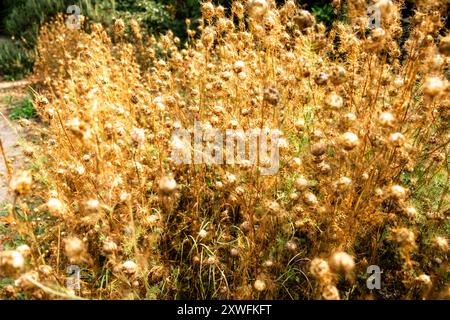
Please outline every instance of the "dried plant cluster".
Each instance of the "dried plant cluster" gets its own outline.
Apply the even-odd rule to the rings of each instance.
[[[45,159],[31,177],[28,171],[19,172],[10,183],[16,195],[16,206],[10,210],[28,246],[0,253],[0,271],[15,277],[16,283],[3,291],[13,297],[25,292],[38,299],[74,294],[86,298],[119,299],[185,298],[264,299],[390,299],[449,298],[449,197],[450,35],[442,27],[447,1],[418,1],[407,39],[401,47],[401,1],[380,0],[376,4],[381,11],[381,28],[367,30],[366,1],[341,1],[334,5],[347,6],[348,23],[336,22],[329,31],[292,0],[277,8],[273,1],[253,0],[234,3],[230,12],[210,2],[203,3],[199,30],[188,29],[189,39],[184,47],[170,32],[158,38],[146,35],[134,20],[129,28],[119,19],[111,31],[94,24],[82,30],[68,30],[62,19],[44,27],[39,35],[39,58],[34,74],[44,85],[36,98],[36,106],[44,125],[35,156]],[[175,165],[170,151],[182,147],[171,142],[171,133],[178,128],[192,128],[194,121],[201,121],[207,128],[267,128],[280,130],[280,169],[276,175],[261,176],[259,167],[245,162],[239,165]],[[81,290],[64,291],[65,268],[72,263],[81,267]],[[379,265],[382,271],[382,289],[370,291],[366,286],[368,265]],[[30,210],[30,199],[41,198],[43,203]],[[46,229],[36,236],[35,226]]]

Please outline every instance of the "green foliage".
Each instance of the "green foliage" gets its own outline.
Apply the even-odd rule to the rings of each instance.
[[[25,48],[22,44],[13,42],[14,41],[6,40],[4,41],[0,41],[0,71],[1,75],[10,80],[13,80],[21,78],[27,75],[31,70],[33,65],[34,57],[34,53],[32,50]]]
[[[25,119],[29,119],[34,118],[37,116],[36,111],[29,97],[26,97],[22,99],[17,101],[14,105],[11,111],[10,115],[10,119],[12,120]]]
[[[315,16],[317,21],[320,22],[324,23],[325,25],[329,27],[332,23],[334,19],[334,13],[332,5],[329,3],[327,3],[323,5],[313,5],[311,9],[312,12]]]

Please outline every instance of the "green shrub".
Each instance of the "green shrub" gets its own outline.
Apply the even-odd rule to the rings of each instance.
[[[12,120],[27,119],[37,118],[37,114],[30,97],[26,97],[17,101],[13,104],[13,107],[10,113],[10,119]]]
[[[33,50],[26,48],[21,44],[8,40],[0,41],[0,74],[8,80],[13,80],[21,78],[25,76],[31,72],[34,60],[34,54]]]

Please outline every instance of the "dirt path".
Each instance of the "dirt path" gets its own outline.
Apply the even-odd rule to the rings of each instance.
[[[24,96],[26,91],[26,87],[28,83],[26,80],[11,82],[0,82],[0,138],[2,142],[4,150],[8,159],[9,159],[11,168],[16,168],[22,166],[24,158],[20,146],[20,142],[24,134],[24,130],[16,123],[9,120],[9,107],[8,103],[11,98],[13,101]],[[3,157],[0,154],[0,209],[10,198],[8,193],[7,176],[7,171]]]

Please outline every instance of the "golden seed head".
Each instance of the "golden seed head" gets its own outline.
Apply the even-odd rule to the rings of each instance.
[[[406,141],[406,140],[405,136],[401,133],[399,132],[395,132],[390,135],[388,141],[389,139],[389,143],[395,147],[399,147],[403,146]]]
[[[311,262],[310,267],[309,269],[311,274],[316,278],[319,279],[323,279],[327,278],[330,274],[330,268],[328,263],[326,260],[319,258],[314,258]]]
[[[115,242],[111,240],[104,240],[102,248],[104,253],[108,254],[112,254],[116,252],[118,248]]]
[[[177,183],[176,182],[172,177],[168,176],[165,176],[161,178],[159,182],[159,191],[164,195],[169,195],[176,191],[177,187]]]
[[[25,260],[23,256],[19,251],[15,250],[7,250],[9,251],[4,251],[0,252],[0,273],[10,274],[21,270],[24,266]]]
[[[138,269],[138,267],[136,263],[134,261],[128,260],[129,261],[125,261],[122,265],[122,271],[128,275],[132,275],[136,273]]]
[[[423,90],[425,94],[431,97],[434,97],[443,92],[445,88],[444,81],[442,80],[438,77],[428,77],[425,81],[424,86],[423,84],[424,89]]]
[[[351,132],[345,132],[341,137],[341,142],[345,150],[351,150],[358,146],[359,144],[359,140],[357,135]]]
[[[10,187],[12,191],[18,195],[24,195],[30,192],[31,191],[32,181],[32,176],[31,171],[25,170],[17,170],[13,175],[10,182]]]
[[[64,211],[64,206],[60,200],[55,198],[50,198],[48,202],[47,203],[47,207],[50,214],[53,215],[57,216],[62,214]]]
[[[65,252],[67,256],[71,259],[77,260],[83,256],[85,252],[85,246],[83,242],[83,241],[78,238],[74,237],[70,237],[72,238],[65,239]]]
[[[433,243],[437,249],[438,248],[440,251],[444,252],[448,252],[450,247],[449,246],[448,240],[445,238],[440,236],[436,236],[433,240]]]
[[[335,252],[331,257],[329,261],[330,266],[333,271],[338,272],[348,273],[354,270],[355,264],[353,257],[348,254],[344,252]]]
[[[311,148],[311,154],[317,157],[318,157],[326,153],[327,149],[325,145],[322,143],[315,143]]]
[[[389,127],[393,126],[395,119],[395,118],[392,113],[388,112],[384,112],[382,113],[381,113],[378,119],[379,122],[382,126]]]
[[[396,199],[399,200],[403,200],[406,198],[407,194],[407,192],[405,188],[399,185],[394,185],[390,187],[389,191],[391,196]]]
[[[308,189],[309,184],[308,180],[302,176],[300,176],[300,177],[296,179],[295,184],[296,188],[301,191],[306,189],[307,187]]]
[[[327,285],[323,290],[322,295],[325,300],[340,300],[340,297],[338,289],[333,285]]]
[[[260,292],[264,291],[266,289],[266,285],[265,281],[259,279],[254,282],[254,286],[255,290],[259,291]]]

